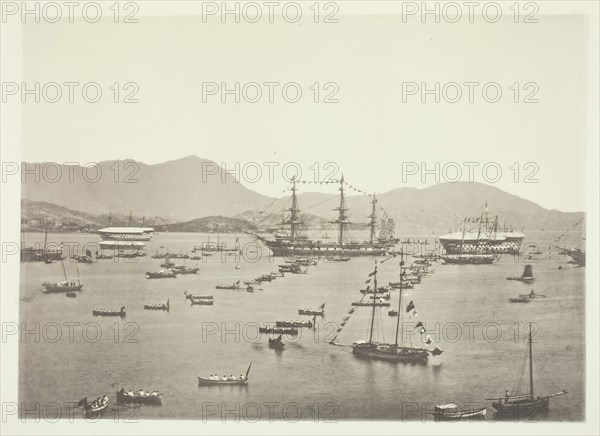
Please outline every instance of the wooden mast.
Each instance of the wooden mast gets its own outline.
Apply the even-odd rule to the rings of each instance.
[[[403,273],[402,269],[404,264],[403,257],[403,251],[401,251],[400,272],[400,287],[399,292],[398,309],[397,320],[394,345],[398,347],[398,339],[399,331],[401,323],[400,322],[400,318],[402,314],[402,301],[403,283],[402,276],[403,278]],[[402,345],[404,344],[402,336]]]
[[[333,209],[339,212],[338,218],[330,223],[339,224],[339,231],[338,242],[341,250],[343,250],[343,246],[344,228],[349,222],[346,213],[348,209],[345,202],[344,185],[344,179],[343,174],[340,180],[340,189],[339,187],[340,195],[340,202],[339,207]]]
[[[372,211],[370,217],[369,215],[370,221],[369,225],[370,229],[370,244],[373,244],[375,236],[376,216],[376,206],[377,200],[374,192],[373,194],[372,207]]]
[[[532,326],[530,321],[529,326],[529,361],[530,389],[530,393],[532,400],[534,396],[533,379],[533,366],[532,345]]]
[[[68,281],[67,275],[66,274],[66,270],[64,266],[64,262],[61,258],[61,262],[62,266],[65,279],[65,281]]]
[[[290,225],[290,240],[294,241],[298,235],[297,234],[297,227],[299,223],[299,210],[298,203],[296,193],[297,190],[296,185],[296,179],[295,175],[292,179],[292,189],[291,187],[292,195],[292,202],[291,206],[288,210],[290,213],[290,217],[286,223]]]
[[[375,266],[374,275],[374,288],[373,303],[373,307],[371,321],[370,330],[369,343],[372,343],[373,334],[374,326],[374,322],[376,309],[377,295],[377,265]]]

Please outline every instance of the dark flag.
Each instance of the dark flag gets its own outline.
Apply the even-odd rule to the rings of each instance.
[[[370,277],[374,276],[375,275],[375,271],[374,271],[370,273],[369,276]]]
[[[410,312],[410,311],[415,309],[415,307],[413,301],[411,300],[406,308],[406,311],[407,313]]]

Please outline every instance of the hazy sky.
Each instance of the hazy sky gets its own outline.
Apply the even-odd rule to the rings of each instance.
[[[86,103],[77,90],[74,104],[68,103],[65,94],[60,103],[27,103],[24,109],[24,161],[86,162],[130,158],[153,164],[194,154],[234,168],[235,163],[257,162],[265,169],[261,180],[245,185],[267,195],[279,195],[286,185],[278,171],[274,183],[270,183],[263,162],[299,162],[305,179],[315,178],[310,166],[316,161],[324,178],[326,162],[334,162],[350,183],[368,192],[382,192],[405,186],[426,186],[436,182],[431,174],[423,185],[418,175],[402,177],[403,162],[424,163],[429,169],[455,162],[464,170],[462,180],[468,179],[467,161],[480,163],[473,173],[475,181],[486,182],[480,167],[494,161],[503,171],[495,186],[548,207],[568,211],[585,210],[585,111],[586,69],[583,18],[575,16],[540,16],[537,24],[514,23],[509,18],[498,23],[424,24],[415,19],[404,24],[398,16],[337,16],[339,24],[313,24],[309,18],[293,25],[280,20],[273,24],[203,23],[199,17],[142,17],[139,24],[89,23],[25,25],[24,39],[24,73],[26,82],[99,82],[103,97],[97,104]],[[262,101],[234,103],[232,95],[222,104],[219,94],[202,101],[202,82],[225,82],[232,88],[234,83],[297,82],[304,93],[297,104],[284,101],[280,86],[275,89],[275,103],[268,103],[268,88],[262,84]],[[403,101],[402,87],[405,82],[426,82],[431,89],[435,84],[478,82],[472,103],[468,102],[468,88],[462,84],[463,97],[457,104],[431,97],[423,104],[418,94]],[[138,83],[137,104],[113,103],[112,83]],[[326,82],[336,82],[338,103],[313,103],[312,83],[321,83],[320,100],[333,88],[322,89]],[[504,94],[498,103],[487,103],[482,96],[482,85],[496,81]],[[526,82],[536,83],[538,104],[521,102],[535,87],[523,88]],[[519,103],[514,103],[513,83],[520,83]],[[523,183],[524,177],[533,172],[537,183]],[[495,178],[493,167],[486,176]],[[514,162],[521,170],[516,176]],[[129,89],[119,95],[122,100]]]

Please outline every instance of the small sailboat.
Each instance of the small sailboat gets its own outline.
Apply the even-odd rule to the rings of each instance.
[[[238,270],[241,268],[239,264],[236,264],[235,269]]]
[[[536,294],[532,288],[531,293],[527,294],[520,294],[518,297],[510,298],[509,301],[515,303],[528,303],[537,298],[545,298],[546,296],[547,295],[540,294]]]
[[[270,348],[278,350],[282,350],[285,346],[285,345],[282,339],[283,335],[280,334],[277,338],[270,338],[268,339],[269,347]]]
[[[76,283],[74,280],[69,280],[67,276],[63,260],[61,259],[62,268],[65,280],[60,282],[54,283],[45,282],[41,284],[43,287],[42,292],[47,293],[51,293],[64,292],[68,293],[82,290],[83,286],[80,281],[78,267],[77,268],[78,275]]]
[[[299,309],[298,312],[301,315],[303,315],[324,316],[324,311],[325,303],[324,303],[317,309],[313,309],[309,308]]]
[[[507,389],[505,397],[487,398],[493,401],[492,405],[497,411],[499,417],[503,418],[518,419],[518,417],[532,419],[536,416],[538,412],[544,412],[548,410],[550,398],[568,393],[564,390],[554,394],[542,397],[534,395],[533,361],[532,342],[532,323],[529,323],[529,335],[528,340],[529,354],[528,358],[529,362],[529,392],[525,394],[510,395]]]
[[[163,310],[169,312],[170,308],[169,298],[166,303],[159,303],[145,304],[144,307],[145,310]]]
[[[523,272],[521,276],[517,276],[507,277],[507,280],[513,280],[525,282],[530,282],[534,281],[534,279],[532,269],[532,265],[527,265],[526,264]]]

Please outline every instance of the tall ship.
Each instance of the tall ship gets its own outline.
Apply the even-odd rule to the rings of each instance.
[[[368,241],[356,241],[348,240],[348,227],[351,223],[348,213],[349,210],[346,205],[344,186],[344,179],[343,174],[340,180],[340,203],[334,210],[338,213],[336,218],[330,222],[338,226],[337,241],[333,242],[314,241],[301,234],[300,230],[302,225],[297,197],[296,178],[292,180],[291,193],[292,191],[291,207],[284,212],[289,212],[281,224],[289,226],[289,233],[278,232],[273,235],[274,239],[260,238],[272,252],[274,256],[292,257],[297,255],[318,257],[323,256],[381,256],[393,252],[394,244],[392,240],[387,239],[383,241],[377,237],[376,230],[377,225],[376,206],[377,200],[373,194],[372,211],[369,216],[370,220],[368,226],[370,230]]]
[[[462,231],[458,230],[438,237],[440,243],[447,255],[455,255],[467,253],[475,253],[484,254],[497,253],[518,254],[522,243],[525,236],[523,232],[514,231],[505,227],[500,228],[497,216],[490,220],[487,203],[486,201],[484,212],[476,219],[464,218]],[[468,229],[466,227],[467,223],[473,223],[472,228]]]
[[[395,338],[394,343],[387,343],[379,342],[374,339],[377,298],[372,298],[371,303],[372,311],[370,321],[369,336],[367,341],[362,341],[354,342],[352,346],[353,354],[358,357],[377,360],[382,360],[411,363],[423,363],[427,362],[429,354],[436,356],[443,352],[438,348],[430,349],[423,347],[415,347],[411,345],[405,344],[404,335],[400,333],[403,323],[402,319],[403,312],[412,313],[416,317],[416,310],[413,302],[411,300],[406,307],[405,311],[402,297],[403,289],[400,285],[396,319]],[[377,278],[377,267],[376,265],[374,271],[368,275],[373,278],[375,297],[378,291]],[[422,335],[425,331],[423,323],[416,324],[420,330]],[[425,344],[431,344],[431,338],[426,337]],[[400,278],[400,284],[402,284],[403,273],[401,269]],[[405,263],[401,260],[400,267]]]

